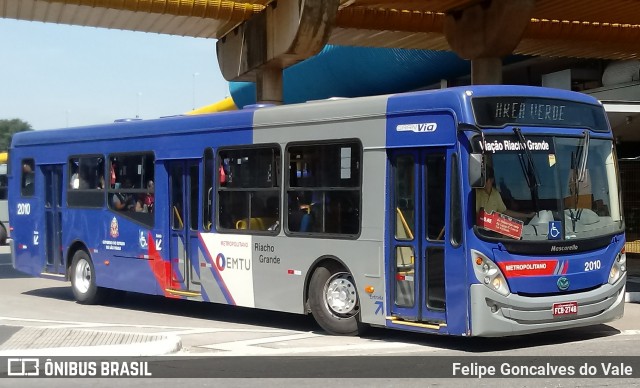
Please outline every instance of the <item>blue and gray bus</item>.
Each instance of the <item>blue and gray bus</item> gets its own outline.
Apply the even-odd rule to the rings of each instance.
[[[521,86],[471,86],[403,94],[322,101],[273,107],[252,107],[238,111],[14,134],[10,151],[9,201],[13,232],[13,267],[31,275],[69,281],[77,302],[88,304],[104,302],[124,291],[300,314],[312,314],[320,326],[331,334],[354,335],[367,326],[462,336],[506,336],[598,324],[623,316],[626,274],[625,239],[616,154],[611,130],[602,105],[590,96],[567,91]]]

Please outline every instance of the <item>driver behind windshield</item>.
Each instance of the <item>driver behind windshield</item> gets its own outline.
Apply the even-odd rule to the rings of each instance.
[[[496,211],[514,218],[517,218],[523,221],[534,216],[536,212],[523,213],[508,209],[504,203],[499,191],[495,186],[495,179],[494,172],[492,167],[487,167],[486,172],[485,187],[476,189],[476,214],[483,208],[486,213],[490,213]]]

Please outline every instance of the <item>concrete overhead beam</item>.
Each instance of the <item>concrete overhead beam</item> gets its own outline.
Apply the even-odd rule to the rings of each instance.
[[[472,84],[499,84],[502,80],[501,58],[511,54],[521,40],[526,28],[529,26],[536,0],[486,0],[475,3],[468,7],[446,13],[444,25],[444,32],[450,47],[462,58],[472,60]]]
[[[217,41],[217,56],[222,75],[229,81],[253,81],[257,83],[258,95],[257,102],[282,103],[282,70],[316,54],[326,45],[335,21],[340,0],[278,0],[267,5],[265,9]]]

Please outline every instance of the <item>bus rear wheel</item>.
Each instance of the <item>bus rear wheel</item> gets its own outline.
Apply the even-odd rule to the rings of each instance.
[[[324,330],[333,335],[357,335],[360,331],[359,314],[360,310],[358,294],[353,277],[349,272],[337,264],[330,263],[319,266],[313,273],[310,281],[309,296],[309,306],[316,321]]]
[[[104,296],[105,290],[96,285],[95,272],[93,263],[88,253],[82,250],[79,250],[73,255],[71,267],[71,283],[74,296],[77,302],[81,304],[96,304],[102,301]]]
[[[5,245],[7,244],[8,234],[6,227],[2,224],[0,224],[0,245],[4,246]]]

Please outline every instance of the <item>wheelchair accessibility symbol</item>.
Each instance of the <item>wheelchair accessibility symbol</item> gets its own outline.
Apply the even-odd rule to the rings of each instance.
[[[561,229],[560,231],[561,225],[561,221],[551,221],[550,223],[549,221],[548,238],[550,240],[557,240],[561,238]]]

